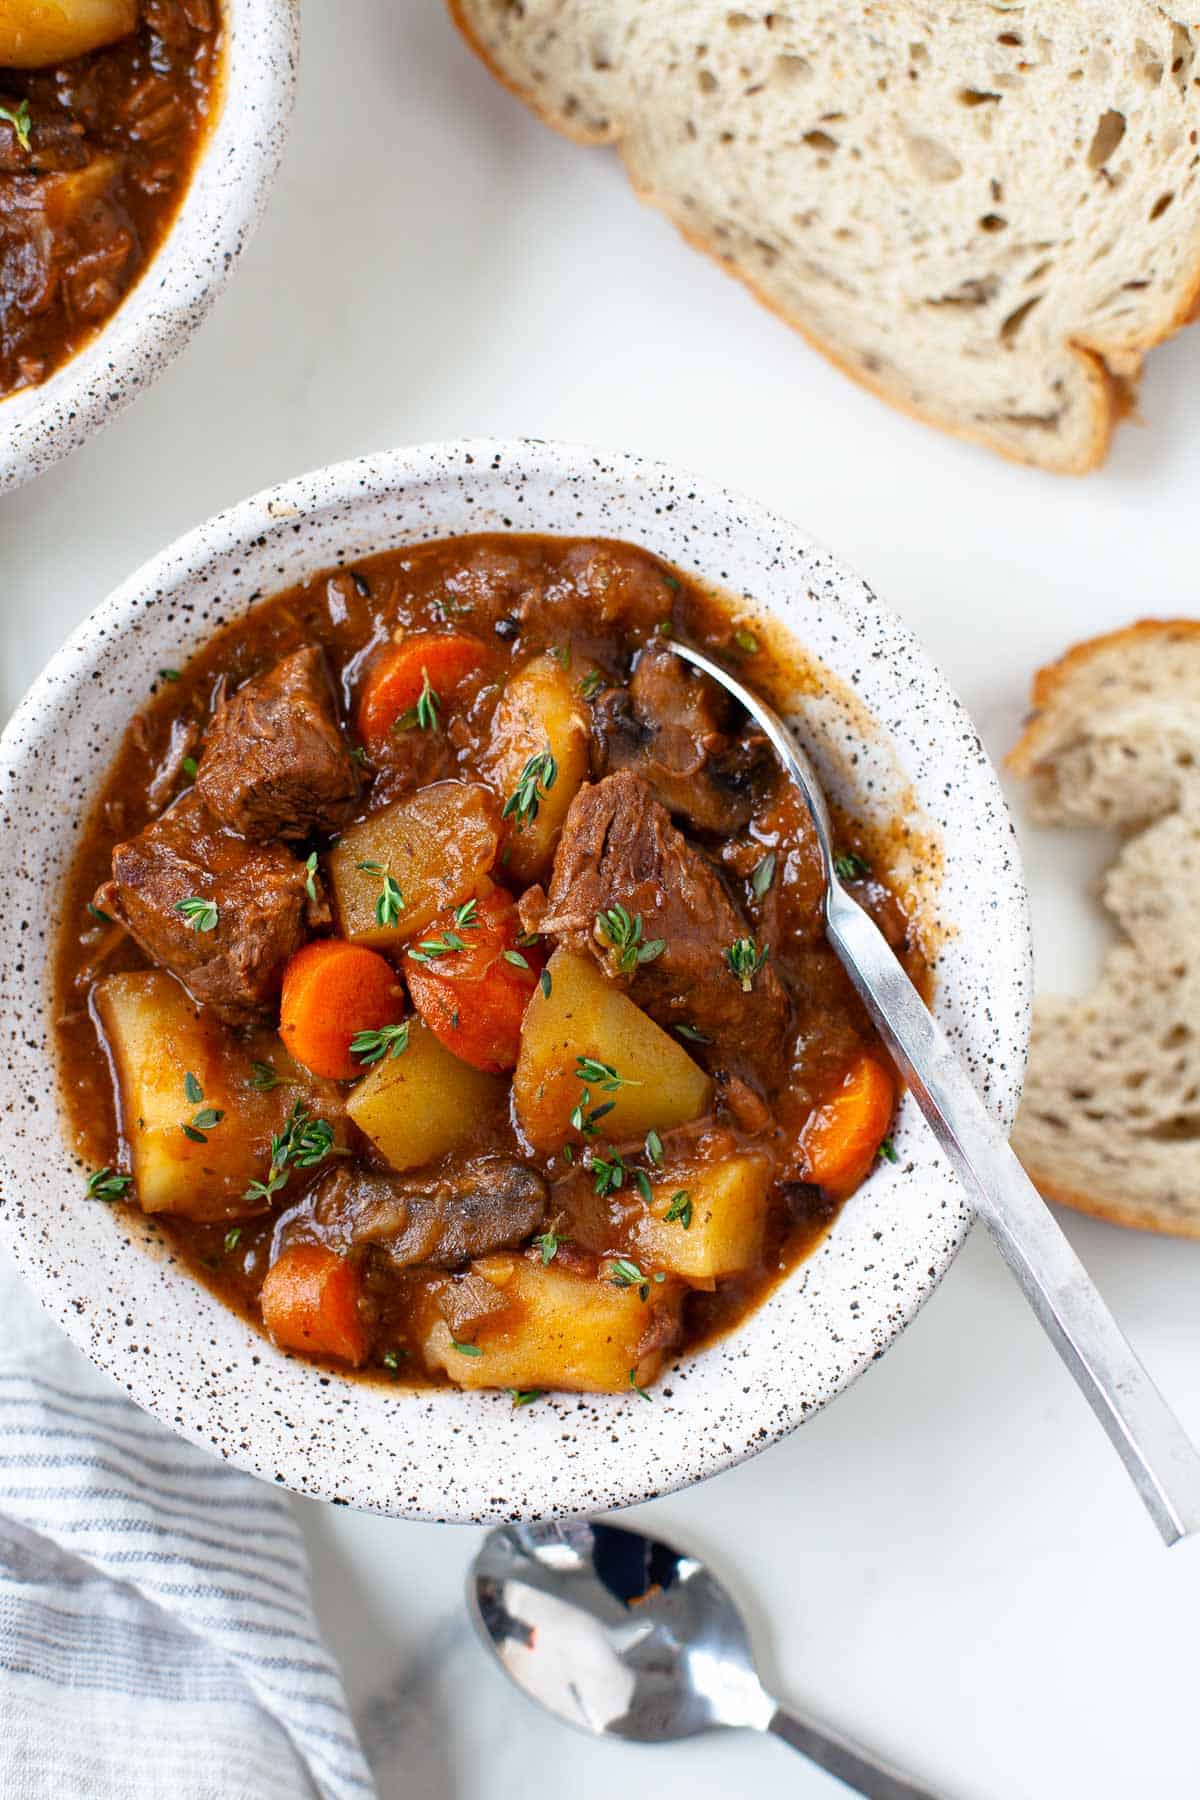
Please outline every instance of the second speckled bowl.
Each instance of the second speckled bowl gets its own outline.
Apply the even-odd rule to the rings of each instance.
[[[114,313],[87,344],[41,383],[0,399],[0,494],[29,480],[84,443],[135,398],[183,348],[228,279],[262,213],[281,156],[292,109],[299,42],[299,0],[222,0],[225,48],[223,75],[217,90],[216,115],[198,155],[189,186],[160,247]]]
[[[794,527],[733,494],[636,458],[532,441],[462,441],[372,457],[322,470],[245,501],[164,550],[96,611],[52,661],[16,713],[0,745],[0,848],[8,891],[0,917],[0,1099],[7,1125],[0,1153],[0,1225],[25,1276],[73,1340],[140,1403],[174,1429],[268,1479],[338,1502],[421,1519],[480,1520],[590,1511],[631,1503],[697,1480],[764,1448],[825,1405],[895,1339],[950,1266],[971,1218],[911,1099],[903,1103],[894,1138],[898,1154],[845,1206],[824,1244],[736,1334],[671,1366],[647,1406],[631,1397],[559,1395],[515,1412],[506,1393],[395,1390],[343,1380],[277,1351],[176,1266],[151,1221],[87,1203],[54,1096],[51,979],[57,903],[90,799],[155,668],[180,663],[249,601],[322,569],[414,541],[487,529],[624,537],[744,599],[747,613],[783,622],[830,677],[798,706],[832,792],[865,816],[905,816],[921,839],[940,847],[940,877],[924,891],[924,922],[939,944],[936,1009],[999,1118],[1012,1121],[1027,1048],[1031,963],[1026,901],[1012,830],[993,771],[969,719],[919,645],[863,582]]]

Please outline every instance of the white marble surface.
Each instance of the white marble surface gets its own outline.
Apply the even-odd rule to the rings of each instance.
[[[493,86],[455,38],[436,0],[309,0],[298,118],[272,209],[231,290],[182,359],[147,397],[72,461],[0,505],[0,699],[6,712],[66,632],[142,558],[219,506],[307,466],[386,445],[471,431],[571,437],[671,458],[754,493],[838,548],[903,612],[947,670],[998,756],[1017,732],[1031,668],[1074,639],[1141,614],[1197,612],[1196,523],[1200,476],[1200,330],[1157,353],[1142,393],[1148,429],[1125,428],[1106,471],[1076,484],[1008,467],[894,416],[851,387],[631,198],[613,158],[560,143]],[[646,1521],[711,1553],[749,1604],[767,1670],[781,1691],[886,1749],[956,1800],[1176,1800],[1200,1785],[1194,1692],[1200,1545],[1163,1553],[1100,1436],[979,1233],[923,1316],[880,1366],[793,1440],[705,1487],[642,1509]],[[378,1766],[384,1800],[503,1800],[531,1794],[611,1795],[830,1795],[842,1791],[777,1745],[715,1738],[660,1752],[595,1745],[533,1715],[469,1642],[458,1595],[476,1535],[302,1505],[320,1604]],[[1171,1400],[1200,1435],[1200,1250],[1066,1217],[1065,1226]],[[1106,846],[1024,830],[1043,984],[1086,983],[1105,929],[1083,888]]]

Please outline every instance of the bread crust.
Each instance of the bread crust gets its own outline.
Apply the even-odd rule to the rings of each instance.
[[[1037,670],[1032,680],[1030,708],[1021,737],[1005,757],[1005,765],[1017,776],[1024,778],[1033,773],[1041,746],[1041,726],[1045,716],[1054,706],[1060,691],[1076,672],[1098,653],[1129,646],[1148,637],[1163,636],[1169,638],[1200,636],[1200,620],[1182,618],[1170,619],[1145,618],[1111,632],[1083,640],[1072,646],[1054,661]]]
[[[467,44],[502,87],[525,105],[541,122],[576,144],[587,147],[615,145],[636,198],[666,217],[690,246],[702,252],[747,289],[751,296],[860,387],[904,415],[955,438],[981,446],[1018,465],[1057,474],[1080,475],[1094,471],[1106,461],[1116,424],[1134,413],[1143,356],[1200,316],[1200,233],[1197,239],[1194,273],[1163,323],[1130,343],[1118,346],[1083,340],[1067,340],[1063,348],[1080,360],[1085,376],[1089,409],[1085,442],[1080,454],[1054,459],[1026,455],[1001,436],[984,428],[950,422],[932,411],[922,410],[859,367],[852,366],[840,352],[768,297],[751,275],[734,267],[635,178],[622,142],[622,133],[615,120],[604,133],[577,126],[545,105],[530,86],[521,84],[498,63],[465,14],[468,0],[446,0],[450,17]],[[1118,376],[1105,360],[1108,354],[1137,358],[1136,366]]]
[[[1200,1220],[1192,1220],[1164,1209],[1143,1209],[1119,1202],[1107,1203],[1099,1201],[1092,1195],[1077,1193],[1041,1174],[1036,1167],[1026,1163],[1026,1172],[1044,1199],[1080,1213],[1123,1228],[1147,1231],[1158,1235],[1189,1239],[1200,1239]]]

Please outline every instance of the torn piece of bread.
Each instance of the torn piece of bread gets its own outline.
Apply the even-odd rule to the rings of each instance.
[[[1146,0],[812,0],[730,5],[720,0],[448,0],[456,22],[496,75],[550,124],[582,143],[617,143],[636,189],[844,369],[883,398],[943,428],[1050,471],[1084,472],[1101,462],[1147,351],[1187,321],[1200,299],[1200,13]]]
[[[1031,784],[1035,815],[1044,822],[1136,827],[1104,879],[1101,895],[1122,936],[1106,957],[1098,984],[1085,1000],[1039,997],[1023,1100],[1012,1143],[1039,1189],[1048,1197],[1115,1223],[1200,1238],[1200,622],[1145,622],[1078,647],[1034,679],[1035,714],[1009,761]]]

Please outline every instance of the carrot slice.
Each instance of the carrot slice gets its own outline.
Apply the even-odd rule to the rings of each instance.
[[[369,1339],[360,1311],[361,1285],[358,1269],[349,1259],[319,1244],[304,1243],[285,1248],[267,1272],[259,1299],[265,1328],[279,1346],[313,1355],[328,1355],[358,1366],[367,1359]]]
[[[402,717],[417,707],[427,683],[440,718],[441,709],[467,675],[482,667],[488,659],[487,647],[478,639],[463,633],[412,633],[382,654],[371,666],[358,706],[358,732],[367,751],[375,753]]]
[[[283,975],[280,1034],[291,1056],[316,1075],[338,1080],[352,1080],[363,1072],[363,1063],[351,1055],[350,1042],[359,1033],[398,1024],[404,1016],[403,986],[396,970],[380,953],[336,938],[310,942],[289,959]]]
[[[516,1066],[523,1015],[540,975],[545,958],[536,946],[518,944],[521,927],[514,903],[504,888],[492,887],[467,906],[437,915],[421,938],[405,952],[405,972],[413,1002],[428,1027],[449,1050],[474,1067],[493,1074]]]
[[[896,1099],[893,1078],[877,1057],[865,1052],[856,1057],[838,1085],[810,1115],[799,1138],[804,1179],[841,1195],[849,1194],[869,1173],[892,1120]]]

